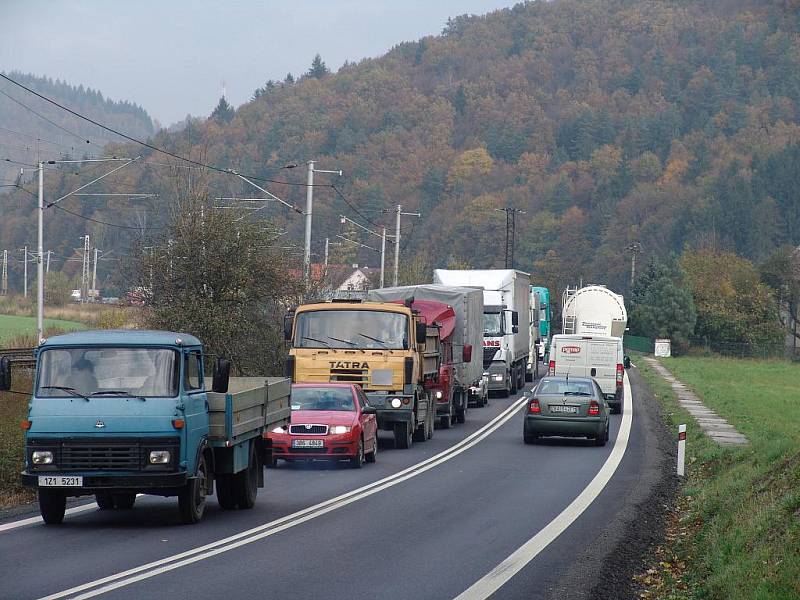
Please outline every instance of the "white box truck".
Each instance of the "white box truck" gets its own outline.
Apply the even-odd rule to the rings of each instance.
[[[505,397],[524,387],[529,353],[530,323],[529,293],[530,283],[530,274],[517,270],[455,270],[435,269],[434,274],[434,283],[449,286],[479,287],[483,290],[484,309],[483,348],[483,367],[489,377],[489,391],[496,391]]]
[[[580,377],[591,377],[596,380],[613,412],[617,413],[621,411],[624,398],[623,386],[624,370],[624,351],[621,337],[557,334],[552,337],[548,374],[557,376]]]

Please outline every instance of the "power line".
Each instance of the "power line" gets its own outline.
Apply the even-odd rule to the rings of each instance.
[[[131,142],[135,143],[152,150],[172,157],[185,162],[214,171],[226,174],[234,174],[230,168],[224,168],[204,163],[185,157],[130,136],[71,109],[12,79],[3,73],[0,73],[0,77],[45,101],[77,117]],[[283,185],[309,187],[308,183],[290,182],[248,175],[247,178]],[[334,187],[327,184],[319,184],[319,187]]]
[[[60,205],[54,204],[52,207],[74,216],[90,222],[116,228],[130,230],[140,230],[144,228],[137,226],[130,226],[107,222],[88,217],[67,209]],[[162,230],[166,227],[147,227],[144,229],[155,230]]]
[[[360,211],[357,207],[353,205],[339,189],[336,185],[329,185],[336,193],[353,211],[370,224],[375,227],[382,227],[370,219]]]

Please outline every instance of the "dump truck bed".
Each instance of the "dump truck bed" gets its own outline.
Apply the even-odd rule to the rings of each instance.
[[[207,392],[209,408],[209,441],[214,445],[230,446],[259,435],[265,430],[288,423],[291,412],[290,403],[291,382],[289,378],[281,377],[240,377],[230,379],[227,393]]]

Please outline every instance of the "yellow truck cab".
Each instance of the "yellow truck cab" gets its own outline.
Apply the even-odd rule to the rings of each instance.
[[[342,382],[360,384],[370,404],[376,408],[378,424],[381,429],[393,431],[397,448],[408,448],[413,440],[423,441],[433,436],[435,406],[424,387],[425,379],[437,377],[439,360],[436,327],[429,327],[408,305],[391,303],[363,302],[347,300],[302,305],[285,317],[284,335],[291,343],[287,364],[287,376],[297,383]]]

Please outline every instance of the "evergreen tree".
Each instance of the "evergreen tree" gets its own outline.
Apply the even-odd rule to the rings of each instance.
[[[676,352],[686,351],[689,344],[689,338],[693,335],[697,317],[691,291],[678,285],[673,279],[667,276],[661,276],[649,283],[640,298],[640,302],[631,313],[631,330],[637,334],[653,338],[670,338]]]
[[[231,106],[223,96],[220,99],[218,104],[211,115],[212,119],[217,121],[226,123],[231,121],[235,113],[235,109]]]
[[[288,72],[284,80],[284,84],[290,85],[294,84],[295,80],[292,74]]]
[[[307,74],[308,76],[313,77],[317,79],[321,79],[328,75],[330,71],[329,70],[321,58],[320,54],[316,54],[313,60],[310,68]]]

